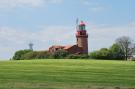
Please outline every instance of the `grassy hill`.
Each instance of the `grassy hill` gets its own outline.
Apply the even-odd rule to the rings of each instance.
[[[131,89],[135,89],[135,62],[118,61],[90,60],[70,60],[66,59],[68,60],[29,60],[23,61],[1,61],[0,64],[0,89],[126,89],[130,88]]]

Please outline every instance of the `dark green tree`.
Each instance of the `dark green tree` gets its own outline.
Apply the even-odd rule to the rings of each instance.
[[[39,59],[48,59],[53,58],[50,52],[46,51],[39,51],[38,53],[37,51],[37,55],[36,58]]]
[[[83,54],[78,55],[74,54],[70,54],[65,58],[70,59],[88,59],[89,57],[89,55]]]
[[[99,59],[111,59],[111,54],[110,50],[107,49],[107,48],[103,48],[98,51],[95,51],[90,53],[90,58]]]
[[[100,56],[100,59],[111,59],[111,55],[110,51],[106,48],[102,48],[102,50],[101,48],[99,52]]]
[[[38,54],[38,52],[34,51],[30,52],[29,52],[25,54],[20,58],[23,60],[25,60],[36,59],[36,58]]]
[[[61,59],[67,57],[69,55],[69,51],[68,53],[67,51],[63,49],[60,49],[56,51],[57,52],[52,53],[53,58],[57,59]]]
[[[20,51],[16,51],[12,59],[15,60],[23,60],[22,57],[26,54],[30,52],[32,52],[32,50],[18,50]]]
[[[114,44],[110,47],[109,51],[110,49],[111,54],[111,58],[114,59],[120,59],[118,60],[124,59],[124,54],[122,50],[118,44]]]
[[[49,59],[53,58],[53,57],[50,52],[46,51],[33,51],[28,53],[27,53],[21,57],[23,58],[21,59],[26,59],[24,60],[31,59]]]

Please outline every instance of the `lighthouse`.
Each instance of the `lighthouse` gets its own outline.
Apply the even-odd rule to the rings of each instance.
[[[82,54],[88,54],[88,35],[86,30],[86,26],[84,22],[82,20],[79,25],[77,20],[77,24],[76,28],[77,30],[76,35],[77,43],[73,45],[68,45],[64,46],[58,45],[54,45],[49,48],[49,52],[52,53],[58,52],[57,51],[62,49],[65,50],[71,54],[79,55]]]
[[[77,46],[81,48],[82,48],[82,54],[88,54],[88,35],[86,30],[86,26],[84,22],[82,21],[81,20],[80,24],[77,25],[77,34],[76,32]]]

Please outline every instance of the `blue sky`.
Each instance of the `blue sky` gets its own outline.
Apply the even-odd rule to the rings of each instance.
[[[28,47],[28,43],[33,41],[34,45],[34,49],[37,50],[46,50],[52,45],[60,45],[75,44],[76,41],[75,36],[75,31],[76,31],[75,27],[76,19],[78,18],[85,21],[87,25],[87,30],[89,34],[89,51],[92,51],[98,49],[102,47],[110,47],[112,43],[114,43],[116,38],[120,37],[121,36],[129,36],[134,40],[135,40],[134,35],[135,37],[135,9],[134,11],[135,5],[135,0],[0,0],[0,55],[0,59],[8,59],[12,57],[14,52],[17,50],[23,49],[27,49]]]

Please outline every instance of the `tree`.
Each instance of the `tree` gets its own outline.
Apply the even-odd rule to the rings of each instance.
[[[32,52],[29,52],[25,54],[20,58],[23,60],[37,59],[36,58],[36,57],[38,53],[39,52],[34,51],[30,51]]]
[[[91,52],[89,56],[90,56],[90,58],[96,59],[100,59],[100,52],[98,51],[93,51],[95,52]]]
[[[33,52],[26,53],[26,54],[22,56],[22,59],[26,60],[27,59],[49,59],[53,58],[53,57],[50,52],[46,51],[31,51]]]
[[[124,54],[119,45],[118,44],[114,44],[110,47],[109,51],[110,49],[111,54],[111,58],[114,59],[120,59],[118,60],[124,59],[124,55],[123,57]]]
[[[122,37],[121,37],[116,40],[116,44],[118,44],[123,52],[124,53],[123,57],[124,55],[125,60],[127,60],[129,56],[132,56],[135,50],[135,44],[133,44],[132,39],[131,41],[130,37],[124,36]]]
[[[88,59],[89,57],[89,55],[85,54],[78,55],[76,54],[70,54],[68,55],[67,55],[66,59]]]
[[[124,59],[124,55],[123,57],[124,54],[119,45],[117,44],[113,44],[109,49],[105,48],[101,48],[101,49],[90,53],[90,57],[96,59],[105,59],[110,60],[111,59],[120,60]]]
[[[18,50],[20,51],[16,51],[12,59],[15,60],[23,60],[22,57],[26,54],[30,52],[32,52],[32,50]]]
[[[57,52],[52,53],[53,58],[58,59],[59,57],[59,59],[67,57],[69,55],[69,51],[68,53],[67,51],[63,49],[60,49],[56,51]]]
[[[111,55],[110,50],[106,48],[102,48],[101,50],[100,48],[100,52],[99,50],[101,57],[101,59],[111,59]]]
[[[90,53],[90,57],[96,59],[111,59],[111,52],[106,48],[102,48],[98,51],[95,51]]]
[[[39,59],[48,59],[52,58],[52,56],[50,52],[48,51],[38,51],[37,54],[36,58]]]

